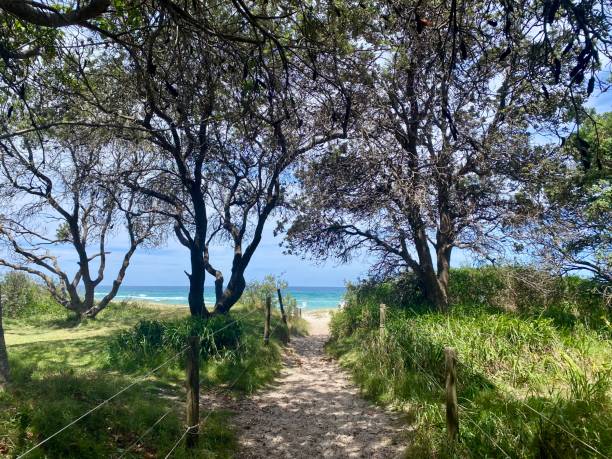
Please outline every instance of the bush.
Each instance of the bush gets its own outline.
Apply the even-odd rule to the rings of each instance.
[[[48,292],[25,273],[17,271],[11,271],[4,275],[0,283],[2,290],[3,313],[6,318],[21,318],[30,316],[64,312],[63,308],[53,300]]]
[[[283,305],[287,315],[293,315],[297,308],[297,300],[289,294],[286,290],[288,286],[287,282],[272,275],[268,275],[261,281],[250,282],[247,286],[242,296],[240,301],[247,309],[258,308],[264,308],[266,299],[269,295],[272,301],[273,308],[278,308],[278,302],[277,289],[283,290]]]
[[[449,297],[452,308],[464,307],[478,307],[494,311],[509,311],[532,317],[547,317],[553,320],[556,325],[571,328],[581,324],[612,337],[611,311],[602,292],[602,286],[593,280],[572,276],[560,278],[530,267],[485,267],[451,269],[449,285]],[[357,305],[371,309],[370,313],[377,319],[377,310],[380,303],[384,303],[398,309],[419,313],[430,312],[430,308],[420,292],[418,281],[412,274],[408,273],[397,278],[380,281],[365,281],[355,285],[349,285],[346,293],[347,313],[343,319],[345,323],[337,323],[336,327],[343,327],[349,335],[363,318],[358,317],[360,313],[351,314],[350,309],[351,305]]]
[[[242,333],[242,324],[235,321],[232,314],[215,316],[206,319],[191,317],[171,321],[141,320],[131,329],[119,333],[109,341],[109,357],[112,365],[130,365],[136,363],[145,363],[154,359],[167,351],[178,352],[184,348],[190,336],[199,336],[201,341],[200,353],[203,359],[224,349],[234,349],[240,341]]]

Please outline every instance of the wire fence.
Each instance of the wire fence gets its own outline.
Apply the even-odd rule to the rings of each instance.
[[[122,459],[126,455],[142,441],[147,435],[153,431],[155,427],[163,421],[173,410],[167,410],[164,414],[155,421],[153,425],[152,425],[142,434],[127,448],[124,451],[117,459]]]
[[[543,413],[537,410],[520,398],[513,395],[499,386],[495,387],[504,395],[514,400],[535,414],[543,421],[549,423],[570,437],[591,452],[602,458],[608,458],[612,457],[605,454],[570,431],[554,421]],[[469,409],[459,403],[458,406],[462,411],[460,417],[476,427],[491,444],[507,458],[512,457],[499,444],[499,442],[483,429],[478,421],[472,418],[469,413]],[[442,394],[448,391],[448,387],[443,387],[441,383],[417,361],[415,357],[409,353],[402,353],[413,363],[413,367]],[[380,338],[378,342],[381,347],[397,337],[389,333],[389,330],[385,328],[386,306],[381,304],[380,325]],[[457,359],[456,363],[460,366],[472,372],[472,368]],[[467,450],[468,454],[472,455],[471,451]]]
[[[187,345],[160,364],[121,389],[117,391],[111,396],[102,401],[55,432],[34,445],[16,457],[20,459],[25,457],[76,424],[112,401],[130,389],[146,380],[160,370],[183,355],[190,346]],[[159,418],[135,441],[118,457],[123,458],[160,424],[173,410],[168,410]],[[260,309],[256,308],[231,321],[213,332],[209,337],[210,338],[233,325],[242,321],[258,312],[261,313]],[[195,426],[189,426],[166,456],[167,458],[171,455],[188,433]],[[237,349],[245,343],[240,343]]]
[[[63,427],[54,433],[38,443],[20,455],[19,455],[17,459],[21,459],[32,452],[77,423],[102,407],[117,397],[131,388],[144,381],[149,377],[162,368],[166,366],[171,362],[184,353],[187,348],[186,347],[165,361],[164,362],[135,381],[121,389],[114,394]]]
[[[228,386],[221,387],[214,391],[210,392],[217,395],[223,392],[228,391],[233,388],[244,375],[251,367],[255,360],[252,360],[237,376]],[[188,432],[196,426],[187,427],[187,428],[179,438],[172,448],[164,458],[167,459],[171,456],[180,444],[185,438]],[[274,336],[275,332],[281,327],[285,325],[283,321],[279,317],[278,322],[275,326],[270,332],[270,336]],[[211,415],[215,411],[211,409],[199,424],[205,425],[207,420]],[[246,341],[243,341],[235,350],[241,347]]]
[[[437,387],[440,391],[440,393],[444,393],[447,389],[441,385],[430,373],[426,371],[423,367],[413,356],[409,354],[404,354],[409,357],[414,366],[419,372],[424,377],[435,387]],[[505,455],[503,456],[510,458],[510,457],[497,443],[488,433],[481,428],[479,424],[468,415],[468,410],[464,406],[460,405],[458,407],[462,408],[462,418],[467,420],[471,423],[476,426],[479,431],[498,449]],[[471,456],[471,453],[468,449],[468,452]],[[380,339],[379,342],[383,342]]]

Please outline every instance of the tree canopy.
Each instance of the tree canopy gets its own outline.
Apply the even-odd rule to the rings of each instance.
[[[97,257],[103,267],[105,220],[121,219],[130,233],[133,218],[155,231],[134,232],[133,241],[160,240],[158,230],[177,239],[189,255],[189,303],[192,314],[226,313],[245,289],[245,272],[261,241],[264,227],[277,217],[293,219],[288,234],[289,248],[319,257],[336,256],[344,260],[363,248],[378,254],[377,272],[411,269],[420,277],[425,295],[441,309],[446,309],[448,274],[453,248],[466,248],[485,254],[495,250],[509,225],[519,221],[517,197],[539,188],[533,174],[543,157],[532,141],[537,135],[575,145],[582,161],[601,166],[606,160],[590,136],[584,102],[593,91],[606,89],[598,71],[611,59],[609,1],[531,0],[434,1],[376,0],[317,2],[270,2],[234,0],[224,3],[149,0],[138,2],[92,0],[88,2],[32,2],[0,1],[0,127],[6,208],[26,212],[35,226],[34,208],[50,205],[68,225],[70,237],[49,238],[48,243],[72,243],[80,259],[78,279],[93,289],[104,275],[89,275],[86,260]],[[5,220],[4,236],[26,263],[4,260],[26,270],[54,258],[26,257],[16,235],[26,216],[15,214]],[[577,182],[568,168],[556,182],[542,187],[559,209],[571,204],[560,200],[562,183]],[[233,254],[229,273],[223,273],[211,254],[210,245],[220,244]],[[89,223],[63,206],[77,207],[95,195]],[[212,276],[216,294],[212,311],[204,307],[205,276]],[[592,194],[600,182],[584,178],[579,194]],[[53,289],[64,271],[54,266],[45,282]],[[80,294],[74,289],[70,307],[89,311],[92,306],[74,306]],[[574,209],[588,209],[592,201],[571,202]],[[64,279],[61,284],[68,291],[76,281]],[[24,192],[33,201],[21,202]]]

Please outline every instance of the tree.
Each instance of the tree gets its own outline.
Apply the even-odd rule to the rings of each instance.
[[[610,224],[612,217],[612,112],[599,115],[592,114],[577,133],[570,137],[564,146],[548,145],[539,148],[542,161],[530,177],[523,192],[517,196],[518,213],[512,228],[515,236],[520,242],[520,249],[539,260],[547,267],[561,274],[576,271],[587,272],[604,283],[612,284],[612,231]]]
[[[380,21],[374,21],[367,38],[373,48],[382,50],[373,65],[365,98],[369,103],[354,109],[360,116],[357,129],[350,132],[351,140],[326,154],[312,157],[301,176],[302,196],[296,203],[297,217],[288,233],[289,250],[300,250],[321,258],[332,255],[344,261],[363,249],[379,257],[374,270],[380,272],[409,269],[416,273],[426,298],[442,311],[448,307],[448,280],[452,251],[457,247],[485,252],[496,245],[504,219],[512,204],[511,196],[518,186],[518,176],[533,160],[527,147],[529,140],[528,129],[544,129],[563,110],[563,88],[549,89],[544,97],[539,89],[552,78],[542,74],[537,80],[531,72],[534,61],[526,56],[525,49],[490,50],[493,44],[504,43],[505,32],[493,23],[483,32],[483,4],[436,4],[421,2],[418,7],[408,2],[404,9],[393,3],[380,3]],[[512,33],[526,41],[529,35],[529,21],[512,23]]]
[[[143,156],[135,151],[121,174],[122,182],[134,192],[156,202],[155,212],[171,220],[176,238],[190,253],[189,302],[191,313],[197,316],[210,314],[204,306],[204,283],[207,272],[215,277],[215,312],[225,313],[237,302],[245,287],[245,271],[260,242],[265,224],[284,200],[284,182],[290,179],[289,170],[300,155],[321,145],[344,136],[350,107],[349,89],[325,75],[329,72],[340,73],[344,67],[338,56],[321,56],[317,65],[320,78],[306,78],[298,53],[290,55],[258,25],[244,22],[229,6],[220,5],[206,10],[188,7],[182,14],[169,15],[143,6],[125,17],[118,17],[99,33],[113,37],[114,45],[81,53],[66,51],[64,59],[85,84],[77,92],[70,88],[74,101],[96,115],[96,123],[121,124],[145,137],[155,150],[148,163],[143,165]],[[229,244],[234,254],[230,276],[226,283],[223,274],[210,258],[210,243]],[[203,24],[211,22],[216,19],[215,33],[195,28],[191,19]],[[295,42],[304,41],[297,27],[287,26],[286,34]],[[133,21],[150,25],[132,34]],[[109,84],[88,84],[89,78]],[[306,99],[310,102],[301,106],[297,101]],[[91,57],[95,54],[99,57],[93,65]]]
[[[120,187],[115,180],[125,145],[118,141],[110,141],[93,133],[56,133],[53,137],[49,135],[37,144],[41,132],[37,130],[36,134],[0,141],[0,195],[3,201],[3,213],[0,219],[0,237],[5,243],[10,256],[0,258],[0,265],[39,277],[57,302],[80,316],[94,317],[110,303],[122,282],[131,259],[138,246],[152,237],[158,222],[153,214],[135,213],[139,197]],[[118,225],[126,229],[129,241],[110,291],[99,301],[95,301],[95,290],[104,279],[108,254],[107,241]],[[63,261],[52,251],[71,246],[79,257],[74,275],[62,267]]]
[[[265,223],[276,210],[285,206],[289,186],[292,180],[294,163],[306,154],[345,136],[350,114],[351,95],[350,82],[346,80],[339,84],[316,81],[304,76],[305,70],[293,61],[286,70],[278,59],[260,59],[247,63],[251,69],[235,86],[238,90],[234,93],[235,112],[241,118],[228,120],[233,133],[223,135],[231,149],[223,148],[208,180],[207,197],[211,213],[211,241],[218,230],[219,238],[229,240],[234,252],[230,278],[224,289],[222,273],[211,265],[207,243],[204,254],[207,271],[215,277],[216,297],[215,311],[225,313],[240,299],[245,287],[245,271],[261,239]],[[338,61],[332,70],[324,57],[319,57],[317,68],[323,78],[332,75],[338,78],[341,71]],[[307,110],[297,107],[295,101],[309,99],[310,103]],[[265,50],[259,50],[260,56],[265,55]]]

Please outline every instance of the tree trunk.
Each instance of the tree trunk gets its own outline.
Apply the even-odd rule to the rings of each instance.
[[[443,311],[447,311],[449,307],[448,287],[449,281],[452,246],[446,244],[443,248],[438,250],[437,257],[437,281],[439,286],[441,298],[440,307],[441,305]]]
[[[75,287],[71,285],[66,287],[69,293],[69,299],[66,305],[67,309],[73,312],[77,315],[79,320],[81,320],[87,317],[94,317],[89,315],[89,312],[95,308],[95,296],[94,298],[95,289],[91,283],[89,283],[84,286],[85,290],[85,294],[81,297]]]
[[[85,285],[85,293],[83,301],[81,302],[79,314],[83,318],[87,317],[91,318],[95,317],[95,314],[90,313],[95,310],[95,287],[91,282]]]
[[[450,264],[451,247],[446,249],[437,251],[437,272],[433,265],[429,251],[421,253],[420,262],[417,270],[415,268],[415,273],[419,278],[422,292],[427,300],[440,312],[447,312],[449,308],[448,289],[448,284]]]
[[[422,284],[423,293],[427,300],[440,312],[448,312],[448,297],[447,286],[441,282],[432,268],[426,273],[422,272],[418,274]]]
[[[226,288],[224,289],[222,297],[217,299],[214,311],[215,313],[226,314],[238,301],[241,297],[246,287],[246,282],[243,274],[245,269],[240,269],[239,272],[232,272],[232,274]]]
[[[417,252],[418,260],[418,264],[414,270],[420,281],[422,291],[427,300],[440,312],[446,312],[448,309],[448,297],[447,290],[448,268],[450,264],[450,250],[444,251],[436,250],[438,272],[436,273],[427,237],[422,221],[417,216],[412,224],[414,235],[414,244]]]
[[[130,249],[125,255],[120,269],[110,291],[96,304],[93,301],[93,306],[86,311],[85,315],[88,317],[95,318],[99,312],[106,308],[115,297],[124,279],[126,271],[129,266],[131,258],[141,241],[134,241]],[[93,288],[92,290],[92,296],[93,294]]]
[[[1,293],[0,289],[0,391],[6,388],[10,380],[10,371],[8,359],[8,355],[5,342],[4,335],[3,325],[2,321],[3,313],[3,307]]]
[[[191,274],[188,275],[190,284],[189,289],[188,299],[190,311],[192,316],[201,317],[207,317],[209,314],[205,306],[204,299],[205,266],[202,251],[196,246],[190,248],[191,268]]]

